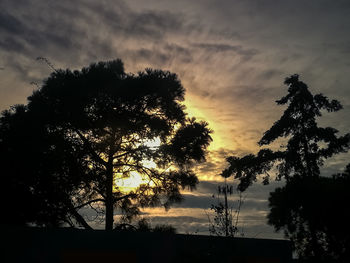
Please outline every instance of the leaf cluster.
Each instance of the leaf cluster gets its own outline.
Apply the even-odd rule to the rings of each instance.
[[[325,263],[334,260],[338,262],[347,262],[350,257],[350,239],[348,234],[350,231],[349,225],[350,215],[348,206],[343,203],[350,198],[348,189],[350,185],[350,163],[344,173],[336,175],[332,177],[313,177],[295,178],[283,187],[277,188],[274,192],[270,193],[269,202],[270,212],[268,216],[268,223],[274,226],[276,230],[284,230],[286,236],[290,238],[300,258],[323,260]]]
[[[288,94],[275,102],[280,105],[289,105],[281,117],[274,123],[270,129],[266,131],[258,143],[261,146],[270,145],[279,138],[283,138],[287,139],[287,144],[281,146],[280,150],[274,151],[267,148],[261,150],[255,155],[251,154],[246,156],[240,157],[233,156],[228,158],[229,167],[223,171],[223,176],[228,177],[233,174],[240,180],[239,189],[244,190],[255,181],[259,175],[264,174],[263,183],[269,183],[269,176],[268,172],[277,163],[277,180],[284,178],[288,181],[292,177],[319,176],[320,172],[319,167],[323,165],[325,159],[329,158],[336,154],[347,151],[350,146],[350,134],[348,133],[342,136],[338,136],[338,130],[331,127],[319,127],[317,123],[317,118],[322,116],[322,111],[335,112],[342,109],[342,105],[336,100],[330,100],[322,94],[312,95],[307,85],[299,80],[299,75],[293,75],[285,79],[288,90]]]
[[[85,227],[89,227],[79,213],[79,209],[97,204],[113,203],[114,208],[123,211],[128,220],[138,213],[138,206],[152,206],[162,204],[168,209],[172,203],[182,201],[180,189],[187,187],[193,189],[199,181],[191,169],[194,164],[205,160],[206,149],[211,141],[211,131],[206,123],[187,118],[183,103],[185,91],[177,75],[167,71],[148,69],[136,74],[125,73],[121,59],[93,64],[80,70],[55,70],[44,82],[42,87],[29,96],[27,105],[20,105],[3,113],[0,122],[0,136],[2,163],[7,168],[3,176],[10,179],[6,181],[12,188],[12,193],[26,192],[32,196],[38,197],[37,191],[43,194],[44,201],[47,195],[53,194],[56,200],[49,200],[45,203],[53,204],[57,201],[57,206],[62,208],[62,218],[57,219],[66,222],[69,214],[74,214],[74,220]],[[113,181],[129,177],[134,173],[140,174],[145,182],[129,193],[125,193]],[[9,202],[9,206],[18,211],[18,205],[28,199],[20,197],[17,203]],[[160,139],[160,146],[150,146],[149,141]],[[38,223],[33,212],[34,219],[28,218],[23,221]],[[156,164],[156,168],[147,167],[147,161]],[[43,211],[49,210],[44,207],[39,209]],[[39,187],[36,183],[44,185]]]

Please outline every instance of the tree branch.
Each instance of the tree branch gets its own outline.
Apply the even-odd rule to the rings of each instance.
[[[70,212],[77,222],[86,229],[90,230],[94,230],[93,229],[85,220],[76,210],[71,201],[69,201],[71,200],[67,201],[67,205],[69,209]]]
[[[117,202],[124,199],[135,195],[135,193],[131,193],[117,198],[115,198],[112,200],[115,202]]]
[[[89,143],[88,139],[86,139],[84,135],[77,129],[73,128],[73,129],[78,135],[83,142],[84,144],[88,149],[89,150],[96,161],[106,166],[107,164],[108,163],[104,160],[97,154]]]
[[[94,199],[84,203],[78,206],[74,207],[76,210],[79,209],[80,209],[85,206],[88,205],[89,205],[96,202],[105,202],[105,200],[101,198],[99,199]]]

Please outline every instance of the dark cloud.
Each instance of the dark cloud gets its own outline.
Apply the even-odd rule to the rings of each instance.
[[[184,30],[183,16],[179,13],[175,14],[168,11],[148,11],[138,12],[131,9],[122,1],[118,0],[116,1],[76,1],[72,7],[72,1],[60,1],[56,3],[52,1],[37,1],[25,2],[21,5],[7,4],[6,8],[8,12],[3,11],[0,19],[2,26],[6,31],[18,36],[22,37],[30,43],[37,44],[42,43],[41,39],[46,39],[50,42],[66,47],[70,41],[85,43],[92,36],[97,35],[108,40],[116,35],[116,37],[137,38],[158,40],[175,31]],[[25,16],[19,14],[25,10],[30,11]],[[107,36],[100,34],[105,32]]]
[[[197,43],[192,45],[195,46],[193,47],[199,48],[211,53],[228,52],[233,52],[238,55],[242,56],[247,60],[251,58],[259,53],[259,51],[255,49],[246,49],[244,48],[240,45],[218,44],[214,43]]]
[[[218,200],[217,197],[213,198],[210,194],[197,196],[198,190],[191,194],[186,194],[184,202],[171,208],[171,216],[166,213],[154,215],[152,212],[143,214],[154,224],[170,224],[177,228],[180,233],[209,234],[209,217],[212,222],[215,215],[214,211],[210,210],[211,204],[217,204]],[[283,184],[276,182],[272,182],[267,186],[257,183],[247,190],[243,195],[243,202],[238,220],[239,235],[244,234],[245,237],[281,238],[284,236],[280,233],[274,233],[273,228],[267,225],[267,216],[268,206],[267,199],[269,192]],[[213,182],[203,181],[199,187],[206,191],[210,193],[215,193],[220,182]],[[234,213],[238,207],[238,195],[233,194],[229,199],[229,204]],[[184,216],[187,211],[191,211],[191,216]],[[192,216],[193,212],[197,216]],[[222,195],[220,200],[223,201]]]
[[[260,77],[262,80],[263,81],[272,79],[272,78],[276,79],[280,79],[282,80],[284,76],[285,78],[285,73],[279,70],[275,69],[268,69],[270,70],[265,70],[260,73]]]
[[[25,47],[21,41],[19,39],[7,38],[4,37],[4,38],[0,40],[0,47],[7,50],[7,51],[11,51],[16,52],[19,50],[24,50],[25,48]]]
[[[158,12],[148,11],[144,13],[137,13],[130,19],[126,29],[131,31],[131,34],[140,35],[138,36],[145,37],[160,38],[169,32],[180,30],[183,26],[182,20],[181,16],[173,14],[169,12]]]
[[[173,34],[179,31],[191,30],[190,26],[184,24],[183,16],[179,13],[174,14],[169,11],[136,11],[131,9],[122,1],[76,1],[73,6],[71,1],[23,1],[17,5],[10,1],[6,1],[1,3],[0,20],[0,45],[3,54],[11,54],[5,63],[8,67],[21,62],[19,56],[31,57],[44,56],[51,60],[70,67],[83,65],[95,59],[112,58],[125,55],[135,59],[143,59],[149,62],[153,61],[161,65],[170,60],[169,53],[173,52],[186,54],[186,59],[190,61],[189,52],[177,45],[167,43],[164,39],[166,35]],[[134,48],[143,44],[153,43],[154,47],[150,49],[146,47],[133,51]],[[164,48],[164,52],[156,51]],[[134,41],[142,41],[138,43]]]
[[[155,50],[154,50],[142,48],[141,49],[134,51],[136,52],[131,52],[132,56],[136,59],[135,60],[147,61],[147,62],[151,61],[156,64],[161,64],[163,65],[167,63],[170,58],[170,57],[168,54],[160,52],[155,52]]]
[[[217,190],[216,188],[210,196],[210,192],[205,196],[201,196],[186,194],[184,196],[184,202],[174,205],[174,208],[192,208],[209,209],[213,203],[214,206],[221,200],[223,203],[223,196],[219,196],[219,200],[218,197]],[[266,197],[267,189],[263,189],[265,190],[260,190],[260,192],[264,193],[263,199],[256,199],[254,191],[250,191],[250,194],[244,194],[252,197],[244,201],[243,206],[244,211],[257,210],[266,211],[267,207],[267,202]],[[234,191],[233,196],[230,196],[229,200],[229,204],[233,209],[237,209],[238,203],[238,192],[236,195]],[[212,196],[215,195],[215,197]]]
[[[152,226],[164,224],[168,224],[173,226],[177,229],[178,233],[206,235],[209,235],[209,219],[204,213],[202,217],[176,216],[147,216],[146,218],[151,222]],[[283,234],[279,233],[275,233],[272,227],[267,225],[266,221],[262,221],[261,218],[252,216],[243,219],[243,218],[239,220],[238,225],[238,232],[237,236],[241,236],[253,238],[283,238]]]
[[[193,62],[193,56],[190,48],[173,43],[166,43],[164,47],[164,51],[169,54],[173,57],[177,57],[180,61],[179,62],[184,64],[188,64],[192,62]]]
[[[20,35],[26,32],[23,24],[16,18],[12,15],[7,12],[4,9],[0,11],[0,23],[1,27],[0,27],[2,32],[11,33],[12,33],[15,35]]]
[[[201,180],[203,181],[200,181],[198,186],[196,190],[195,189],[195,193],[203,194],[207,194],[207,195],[211,196],[211,195],[216,193],[218,185],[223,183],[219,181],[207,181]]]
[[[187,194],[184,195],[184,200],[182,203],[174,205],[174,207],[189,208],[199,208],[206,209],[210,208],[211,203],[213,203],[212,197],[210,196],[199,196]]]
[[[70,25],[63,12],[61,19],[54,17],[42,17],[40,12],[38,16],[33,14],[29,14],[25,16],[19,16],[15,17],[15,13],[19,10],[28,8],[30,10],[30,5],[19,7],[15,10],[11,10],[14,14],[9,13],[4,11],[0,13],[0,20],[7,22],[2,24],[2,35],[4,40],[10,43],[22,43],[21,48],[15,51],[24,54],[29,55],[30,51],[37,49],[38,50],[46,50],[51,44],[59,48],[68,50],[73,47],[74,42],[73,35],[76,37],[82,37],[82,35],[78,34],[79,30],[75,30],[75,26]]]
[[[1,0],[0,5],[0,56],[1,90],[0,105],[1,109],[22,101],[34,89],[29,83],[33,81],[40,83],[52,70],[43,64],[34,63],[37,56],[47,57],[56,68],[80,68],[96,61],[120,58],[125,62],[126,70],[134,72],[147,67],[163,68],[178,73],[188,92],[187,100],[201,113],[215,131],[214,137],[222,140],[210,152],[205,163],[198,165],[195,170],[201,181],[196,191],[186,195],[186,200],[175,209],[195,209],[201,211],[210,204],[211,196],[222,181],[220,173],[227,165],[225,158],[231,155],[240,156],[257,151],[257,142],[262,135],[280,116],[285,108],[276,106],[274,101],[285,94],[284,78],[293,73],[299,73],[315,94],[321,92],[330,97],[338,99],[344,104],[344,110],[322,121],[322,126],[336,127],[343,133],[349,130],[350,99],[348,86],[349,80],[350,37],[348,33],[350,4],[349,0],[312,0],[308,1],[296,0],[277,1],[273,0],[198,1],[178,0],[159,0],[139,1],[105,0],[99,1],[89,0],[63,1],[45,0]],[[273,182],[268,186],[254,185],[246,191],[246,202],[242,209],[247,222],[255,222],[251,234],[260,228],[270,232],[264,225],[267,221],[262,213],[268,211],[266,202],[269,192],[280,184]],[[176,221],[183,231],[188,231],[190,225],[207,230],[205,215],[196,217],[179,217],[166,219]],[[342,169],[349,160],[349,155],[337,156],[325,164],[322,174],[332,174]],[[163,216],[154,220],[165,220]],[[181,225],[181,220],[185,221],[187,225]]]

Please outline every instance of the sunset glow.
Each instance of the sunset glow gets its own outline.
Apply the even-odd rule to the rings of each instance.
[[[112,0],[96,1],[90,0],[73,2],[68,0],[54,1],[0,1],[0,111],[5,110],[16,104],[27,104],[27,97],[40,88],[51,73],[61,69],[80,70],[93,62],[108,61],[120,58],[123,62],[125,72],[134,74],[147,68],[159,69],[176,73],[185,91],[183,104],[189,117],[194,117],[199,121],[205,121],[213,132],[205,162],[195,165],[193,170],[200,181],[195,191],[184,191],[184,202],[167,211],[162,208],[146,208],[144,215],[158,223],[169,222],[184,232],[190,229],[199,229],[201,234],[208,234],[206,211],[216,202],[212,197],[224,180],[220,175],[223,169],[227,167],[226,157],[258,153],[258,141],[281,115],[287,105],[276,105],[276,101],[286,94],[287,88],[283,83],[286,77],[297,72],[314,94],[321,93],[340,101],[345,109],[329,117],[325,111],[320,127],[334,127],[341,134],[349,132],[350,122],[349,64],[350,58],[350,21],[349,17],[350,1],[318,0],[303,1],[299,0],[267,1],[220,0],[216,1],[174,0]],[[242,215],[246,223],[246,232],[252,236],[281,238],[284,234],[277,234],[266,223],[269,193],[284,182],[272,182],[268,187],[257,183],[247,190]],[[148,178],[134,171],[125,172],[121,169],[119,174],[114,170],[114,191],[131,192],[143,184],[154,185]],[[350,153],[341,153],[325,163],[321,171],[327,176],[341,171],[349,161]],[[161,143],[159,137],[142,143],[154,151]],[[149,168],[156,169],[156,163],[144,159],[143,164]],[[38,56],[46,57],[51,64],[34,58]],[[236,186],[236,179],[229,177],[227,182]]]
[[[131,191],[133,191],[138,187],[143,184],[149,184],[150,186],[154,185],[151,181],[140,175],[139,173],[135,172],[130,172],[130,176],[125,178],[123,178],[115,179],[115,185],[118,189],[119,190],[125,193],[127,193]]]
[[[127,177],[119,176],[118,178],[118,174],[115,175],[116,179],[115,180],[115,187],[116,187],[121,191],[125,193],[136,190],[140,185],[145,184],[151,186],[155,184],[144,175],[140,175],[139,173],[135,171],[131,171]],[[154,150],[158,147],[159,147],[161,143],[160,138],[155,138],[155,139],[144,142],[144,145]],[[157,165],[152,161],[148,160],[144,160],[143,163],[144,167],[151,168],[157,168]]]

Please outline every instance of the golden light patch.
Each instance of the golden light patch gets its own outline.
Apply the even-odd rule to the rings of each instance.
[[[118,188],[118,192],[119,191],[126,193],[130,192],[134,190],[138,187],[143,184],[151,184],[150,180],[148,180],[140,175],[139,173],[135,172],[130,172],[130,176],[125,178],[119,178],[115,179],[115,188]]]
[[[144,176],[135,171],[131,171],[128,177],[122,176],[118,177],[114,180],[115,190],[116,191],[120,191],[126,193],[130,192],[134,190],[143,184],[147,184],[151,186],[155,184],[146,176]],[[155,149],[160,146],[161,142],[159,137],[149,140],[145,142],[143,144],[151,149]],[[152,169],[156,168],[157,166],[153,161],[147,160],[143,160],[142,162],[143,166],[147,168]]]
[[[218,123],[215,120],[215,116],[208,111],[205,111],[204,107],[200,107],[203,106],[208,102],[195,98],[197,97],[189,95],[187,96],[192,98],[188,100],[184,103],[186,106],[186,112],[190,118],[194,117],[198,120],[207,122],[209,124],[209,128],[213,130],[214,131],[211,135],[211,136],[213,140],[210,144],[208,148],[209,150],[213,150],[221,148],[226,146],[226,145],[220,133],[221,128],[217,125],[214,123]]]
[[[149,140],[144,143],[144,145],[152,149],[154,149],[160,146],[161,142],[160,138],[158,137],[154,138],[153,140]]]

